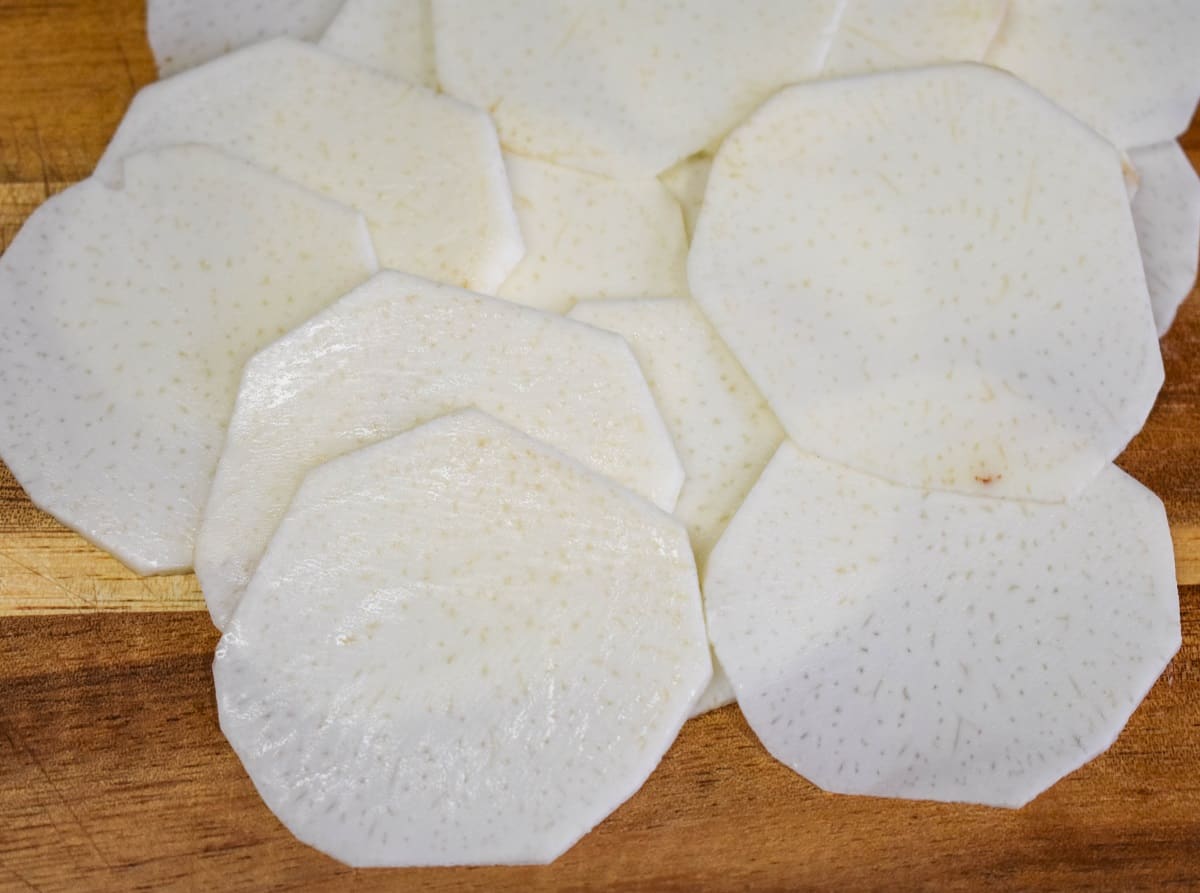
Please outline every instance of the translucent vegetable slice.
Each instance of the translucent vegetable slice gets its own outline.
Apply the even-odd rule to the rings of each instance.
[[[248,3],[243,0],[147,0],[147,35],[161,76],[167,76],[211,60],[221,55],[268,38],[286,36],[309,40],[318,38],[339,10],[343,0],[258,0]]]
[[[978,65],[951,65],[801,85],[781,92],[725,141],[714,165],[688,263],[691,292],[769,401],[791,438],[808,451],[906,485],[1054,502],[1077,494],[1140,430],[1164,377],[1118,151],[1012,76]]]
[[[206,147],[177,147],[130,157],[124,164],[124,186],[115,190],[92,178],[49,200],[31,216],[0,261],[0,375],[6,384],[0,399],[0,454],[36,504],[142,574],[185,571],[192,565],[193,538],[235,396],[242,363],[258,349],[372,274],[377,266],[364,220],[357,213]]]
[[[663,185],[653,178],[620,181],[509,154],[506,158],[515,207],[526,247],[526,255],[497,293],[503,298],[552,312],[566,312],[577,300],[638,295],[687,295],[688,289],[686,275],[687,239],[680,207]]]
[[[592,172],[621,177],[652,177],[702,149],[727,132],[779,87],[817,75],[824,59],[840,0],[745,0],[734,5],[717,0],[683,3],[667,0],[628,3],[623,0],[498,0],[484,4],[469,0],[434,0],[434,28],[439,80],[448,93],[492,112],[506,149]]]
[[[837,77],[945,62],[981,61],[999,31],[1009,0],[908,0],[900,4],[892,0],[847,0],[822,71],[824,77]]]
[[[495,131],[486,114],[418,87],[376,73],[303,43],[281,39],[250,47],[139,91],[98,167],[97,173],[111,182],[119,176],[118,160],[133,152],[184,141],[216,146],[331,198],[360,209],[368,221],[381,264],[448,283],[485,291],[495,289],[515,267],[523,249]]]
[[[687,526],[701,572],[713,546],[783,439],[783,431],[756,388],[693,303],[685,298],[583,302],[572,310],[569,317],[621,334],[631,345],[682,459],[685,476],[674,515]],[[732,690],[719,666],[715,664],[713,682],[694,710],[698,714],[733,701]]]
[[[476,406],[554,446],[670,511],[675,505],[684,477],[678,456],[634,356],[623,339],[611,333],[523,307],[386,271],[256,356],[247,365],[196,546],[196,569],[215,623],[223,628],[300,480],[312,467],[358,447],[397,434],[452,410]]]
[[[748,721],[772,755],[821,787],[834,792],[1019,806],[1109,747],[1181,643],[1170,531],[1160,500],[1114,466],[1108,466],[1071,505],[992,500],[904,488],[816,459],[785,443],[711,555],[705,582],[709,630]]]
[[[1013,0],[998,38],[986,57],[989,63],[1011,71],[1107,137],[1120,148],[1144,146],[1175,139],[1186,130],[1200,98],[1200,71],[1195,50],[1200,41],[1200,20],[1194,0],[1145,0],[1133,4],[1125,0]]]
[[[326,30],[319,43],[322,48],[345,58],[389,75],[432,88],[437,86],[430,0],[346,0],[345,4]]]
[[[309,474],[290,506],[218,650],[214,670],[221,726],[267,804],[300,839],[355,866],[543,863],[553,860],[639,788],[675,738],[693,700],[709,679],[710,667],[696,574],[685,531],[677,522],[634,495],[542,444],[471,410],[335,460]]]
[[[682,207],[689,238],[694,232],[696,223],[702,206],[704,195],[712,165],[712,156],[705,154],[698,154],[682,161],[660,176],[660,180],[675,197]]]
[[[1188,296],[1196,283],[1200,250],[1200,180],[1186,155],[1176,142],[1131,151],[1130,156],[1139,178],[1138,188],[1133,200],[1133,214],[1154,314],[1159,334],[1165,334],[1172,324],[1179,306]]]

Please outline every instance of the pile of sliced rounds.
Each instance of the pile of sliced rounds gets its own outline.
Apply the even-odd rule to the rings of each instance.
[[[379,0],[148,2],[149,37],[165,79],[139,92],[92,178],[45,203],[0,258],[0,453],[36,504],[143,574],[196,571],[221,638],[213,668],[221,726],[266,803],[299,839],[353,866],[541,863],[555,859],[643,785],[690,716],[736,701],[766,749],[828,792],[1021,806],[1109,746],[1180,645],[1171,537],[1160,500],[1111,463],[1143,426],[1164,378],[1158,342],[1197,278],[1200,181],[1177,142],[1200,98],[1200,10],[1192,0],[756,0],[752,2]]]

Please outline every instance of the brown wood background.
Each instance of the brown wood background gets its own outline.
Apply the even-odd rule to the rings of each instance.
[[[1193,302],[1164,342],[1168,381],[1149,424],[1120,463],[1165,498],[1176,540],[1184,631],[1184,648],[1111,751],[1018,812],[826,795],[771,760],[733,707],[690,723],[646,787],[555,865],[547,868],[353,872],[295,842],[263,806],[217,727],[209,664],[216,640],[191,577],[140,580],[33,508],[0,464],[0,890],[262,889],[451,890],[700,890],[838,887],[845,889],[972,889],[988,883],[1018,889],[1200,889],[1200,347],[1200,301]],[[50,194],[89,174],[135,90],[155,75],[145,42],[142,0],[0,0],[0,248],[8,243],[25,217]],[[1200,161],[1200,128],[1184,140],[1194,162]]]

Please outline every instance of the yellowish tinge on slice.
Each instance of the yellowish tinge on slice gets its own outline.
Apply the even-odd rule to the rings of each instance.
[[[568,166],[619,177],[653,177],[703,148],[728,131],[778,88],[817,75],[825,55],[841,0],[695,0],[686,3],[675,0],[494,0],[485,4],[470,0],[433,0],[434,28],[439,81],[447,92],[492,113],[506,149]]]
[[[269,38],[284,36],[307,40],[318,38],[341,7],[344,0],[170,0],[148,0],[146,7],[148,39],[157,63],[160,76],[165,77],[216,58],[226,53]]]
[[[1138,188],[1132,203],[1134,222],[1137,232],[1154,316],[1160,336],[1168,331],[1182,302],[1188,297],[1196,283],[1200,250],[1200,179],[1188,158],[1178,143],[1170,142],[1131,151],[1130,156],[1138,177]]]
[[[688,262],[691,292],[768,400],[790,437],[805,450],[905,485],[975,494],[1057,501],[1077,495],[1142,427],[1163,380],[1163,369],[1118,151],[1092,131],[1007,73],[982,66],[959,64],[803,84],[781,92],[724,142],[714,164]]]
[[[675,507],[684,473],[665,424],[629,345],[615,334],[525,307],[386,271],[261,352],[247,364],[196,546],[196,570],[216,626],[224,627],[300,481],[311,468],[358,447],[398,434],[453,410],[475,406],[544,441],[669,511]]]
[[[674,513],[687,527],[701,572],[713,546],[785,436],[782,429],[757,389],[690,299],[645,299],[583,302],[575,307],[569,317],[618,333],[628,340],[643,370],[682,460],[685,478]],[[719,665],[715,665],[713,682],[693,710],[697,715],[733,701],[732,690]]]
[[[267,805],[299,839],[353,866],[391,866],[546,863],[560,855],[640,787],[669,748],[711,669],[694,563],[683,526],[643,500],[543,444],[474,411],[468,410],[337,459],[309,473],[288,509],[215,656],[214,675],[221,726]]]
[[[1001,26],[1009,0],[847,0],[821,74],[825,77],[839,77],[935,63],[982,61]]]
[[[687,238],[679,205],[657,179],[617,180],[510,154],[506,158],[513,198],[526,249],[525,256],[498,291],[499,297],[551,312],[565,312],[578,300],[639,295],[686,295]]]
[[[689,238],[694,233],[695,227],[702,205],[705,191],[712,164],[712,155],[701,153],[684,160],[659,176],[661,181],[681,205]]]
[[[382,265],[480,291],[494,290],[519,262],[523,248],[495,130],[485,113],[420,87],[379,74],[307,44],[282,38],[248,48],[140,90],[96,170],[109,182],[119,177],[119,161],[130,153],[164,145],[193,142],[215,146],[324,195],[361,210],[367,219]]]
[[[323,49],[383,73],[432,88],[437,87],[430,0],[346,0],[345,4],[324,33],[319,43]]]
[[[1180,645],[1180,621],[1170,533],[1161,501],[1115,466],[1107,466],[1073,502],[1063,505],[985,499],[903,488],[807,455],[785,442],[713,551],[704,582],[709,632],[737,692],[740,709],[773,756],[827,791],[1018,807],[1108,748]]]
[[[1104,135],[1119,148],[1132,148],[1173,140],[1187,129],[1200,97],[1200,68],[1195,47],[1200,46],[1200,15],[1194,0],[1010,0],[1009,13],[985,60],[1018,76]]]
[[[253,353],[374,273],[377,265],[365,222],[359,213],[206,147],[176,147],[132,156],[123,163],[123,186],[115,189],[92,177],[48,201],[31,216],[0,261],[0,379],[0,455],[36,504],[141,574],[183,572],[192,566],[194,536],[234,402],[242,366]]]

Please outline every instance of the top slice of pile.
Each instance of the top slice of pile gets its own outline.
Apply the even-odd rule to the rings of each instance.
[[[805,450],[909,486],[1050,501],[1073,497],[1140,431],[1164,377],[1118,151],[1013,76],[979,65],[951,65],[802,85],[780,92],[726,141],[714,164],[689,261],[689,279],[694,295],[768,400],[791,438]]]

